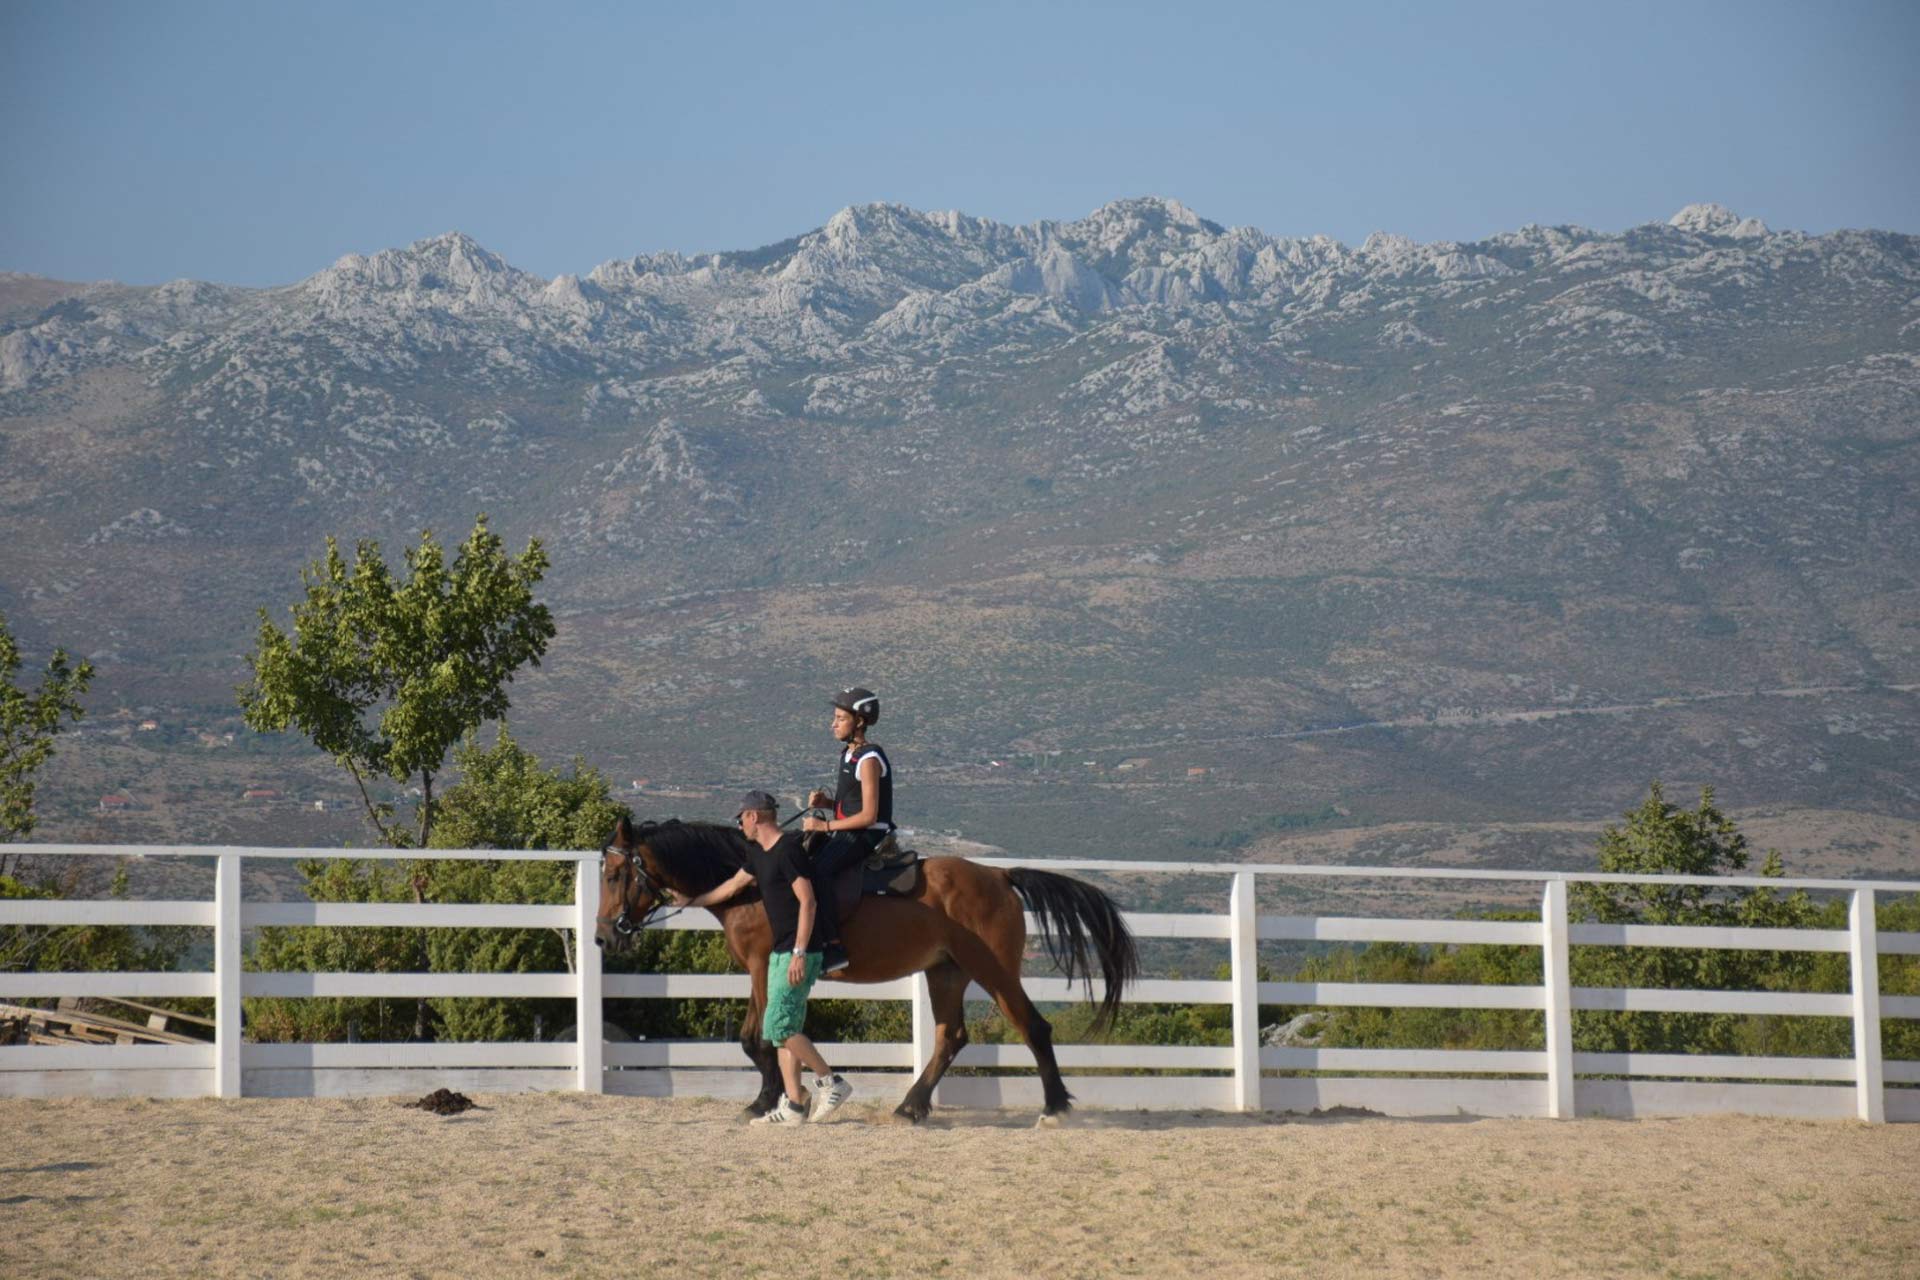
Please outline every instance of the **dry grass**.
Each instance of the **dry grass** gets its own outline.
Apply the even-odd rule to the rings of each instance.
[[[878,1106],[799,1132],[748,1129],[720,1102],[521,1095],[479,1098],[487,1109],[445,1119],[380,1100],[0,1101],[0,1276],[514,1276],[1303,1275],[1913,1276],[1920,1268],[1920,1127],[1726,1118],[1655,1121],[1416,1121],[1086,1113],[1067,1129],[1031,1130],[1031,1113],[940,1113],[920,1131],[883,1124]]]

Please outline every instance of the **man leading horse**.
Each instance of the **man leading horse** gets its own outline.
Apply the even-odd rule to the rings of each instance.
[[[934,1088],[966,1043],[965,998],[970,981],[983,987],[1033,1053],[1042,1087],[1043,1123],[1063,1118],[1072,1105],[1053,1050],[1051,1028],[1020,986],[1027,936],[1025,913],[1032,912],[1051,960],[1070,981],[1081,980],[1091,1001],[1096,970],[1105,982],[1094,1026],[1109,1023],[1138,968],[1137,948],[1118,907],[1107,894],[1086,882],[1036,868],[989,868],[955,856],[926,859],[910,887],[884,896],[853,896],[839,911],[851,961],[838,980],[859,983],[889,982],[925,971],[936,1028],[932,1053],[895,1112],[912,1123],[927,1117]],[[636,933],[677,896],[704,904],[720,923],[729,952],[751,977],[749,1016],[742,1021],[742,1047],[761,1072],[763,1088],[746,1110],[755,1118],[791,1099],[778,1044],[769,1040],[770,963],[778,943],[797,946],[796,938],[777,936],[767,900],[739,877],[757,846],[741,830],[710,823],[664,822],[635,825],[622,818],[604,850],[596,941],[614,950],[629,948]],[[820,1071],[825,1062],[796,1057],[796,1063]]]
[[[707,907],[729,900],[757,883],[772,938],[767,966],[765,1007],[761,1022],[763,1042],[776,1046],[784,1093],[776,1105],[754,1119],[755,1124],[787,1124],[822,1121],[851,1097],[852,1086],[831,1069],[803,1029],[809,993],[822,972],[822,930],[817,928],[819,899],[806,854],[796,833],[783,833],[777,821],[777,803],[769,792],[749,790],[741,800],[735,818],[747,843],[747,865],[717,887],[695,896],[670,890],[669,899],[682,906]],[[814,1073],[812,1097],[801,1086],[800,1067],[804,1065]]]

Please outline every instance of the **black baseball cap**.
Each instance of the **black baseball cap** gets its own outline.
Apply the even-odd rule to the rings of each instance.
[[[736,809],[736,818],[740,813],[750,810],[758,812],[778,812],[778,802],[771,793],[761,790],[749,790],[742,795]]]

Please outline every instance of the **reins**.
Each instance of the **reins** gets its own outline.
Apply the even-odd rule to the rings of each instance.
[[[784,828],[807,815],[824,810],[824,806],[803,806],[786,819],[779,821],[778,826]]]

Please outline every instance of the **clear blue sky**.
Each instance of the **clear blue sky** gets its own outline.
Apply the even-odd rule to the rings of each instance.
[[[456,228],[545,276],[640,252],[753,247],[808,230],[847,204],[881,199],[1018,221],[1077,217],[1121,195],[1169,195],[1222,222],[1355,241],[1377,228],[1423,238],[1472,238],[1536,221],[1617,228],[1663,218],[1687,202],[1713,199],[1782,227],[1920,229],[1920,3],[1278,4],[806,4],[52,3],[0,0],[0,267],[72,279],[294,281],[349,251],[371,251]]]

